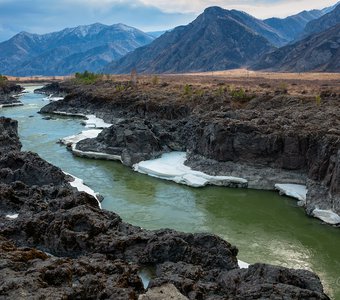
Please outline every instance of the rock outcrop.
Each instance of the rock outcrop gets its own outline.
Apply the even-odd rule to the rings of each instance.
[[[231,297],[242,298],[245,294],[268,299],[276,295],[313,297],[317,299],[328,299],[317,276],[310,272],[263,265],[254,265],[248,270],[239,270],[237,258],[237,248],[216,236],[209,234],[190,234],[167,230],[148,231],[123,222],[117,214],[99,209],[97,200],[88,194],[77,191],[69,185],[70,178],[59,169],[44,161],[35,154],[20,152],[21,145],[17,136],[17,122],[4,118],[0,118],[0,258],[0,268],[2,276],[0,287],[0,297],[21,299],[34,298],[55,299],[76,298],[99,299],[154,299],[152,295],[162,292],[165,300],[176,294],[185,299],[221,299]],[[139,274],[145,266],[155,269],[156,273],[150,284],[151,292],[146,292]],[[235,284],[229,285],[229,281]]]
[[[3,80],[1,81],[0,82],[0,108],[3,106],[11,106],[16,104],[20,104],[16,96],[23,91],[23,88],[19,85],[6,81],[8,80]]]
[[[322,104],[318,105],[314,96],[289,96],[282,88],[269,93],[245,94],[242,98],[235,98],[234,94],[225,90],[209,91],[200,96],[193,91],[191,96],[184,95],[179,91],[170,93],[166,88],[160,93],[158,88],[147,92],[127,86],[123,92],[115,93],[113,85],[109,88],[105,82],[100,92],[88,88],[74,88],[72,93],[62,101],[52,103],[43,108],[42,112],[66,111],[72,113],[94,113],[114,125],[103,130],[96,139],[89,139],[79,142],[75,148],[84,151],[104,152],[122,156],[123,163],[130,166],[139,161],[157,157],[162,153],[172,151],[188,151],[187,165],[195,169],[213,175],[229,175],[247,179],[251,188],[274,189],[274,183],[294,183],[307,185],[306,212],[313,216],[313,209],[331,210],[340,216],[339,169],[340,131],[338,116],[339,110],[339,95],[335,91],[324,90],[319,97]]]

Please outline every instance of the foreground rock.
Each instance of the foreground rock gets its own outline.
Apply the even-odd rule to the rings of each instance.
[[[173,151],[187,151],[188,157],[186,164],[194,169],[216,176],[233,176],[247,179],[249,188],[274,189],[275,184],[294,184],[305,185],[308,191],[304,205],[309,215],[316,216],[314,210],[331,211],[336,215],[340,215],[340,157],[339,90],[320,87],[319,96],[302,91],[299,95],[288,95],[286,87],[281,84],[268,90],[269,84],[260,83],[261,90],[250,91],[234,90],[221,84],[204,89],[189,85],[186,92],[164,84],[153,87],[146,85],[134,89],[127,83],[102,82],[94,86],[76,86],[68,81],[59,85],[60,91],[69,90],[69,94],[63,101],[52,103],[43,108],[40,112],[47,113],[60,112],[88,114],[93,113],[114,125],[106,128],[94,139],[86,139],[76,144],[75,148],[79,151],[104,153],[118,156],[125,165],[132,166],[141,161],[157,158],[163,153]]]
[[[264,265],[254,265],[248,269],[239,269],[237,259],[237,248],[216,236],[209,234],[189,234],[168,230],[148,231],[123,222],[119,216],[112,212],[100,210],[96,199],[88,194],[78,192],[69,184],[70,177],[32,153],[20,152],[20,143],[17,136],[17,122],[0,117],[0,175],[0,270],[3,278],[0,284],[0,296],[6,298],[25,299],[29,298],[56,299],[74,298],[101,299],[138,299],[138,297],[151,297],[145,290],[138,274],[145,267],[152,268],[157,271],[149,286],[164,288],[169,297],[178,293],[190,299],[213,299],[238,298],[243,299],[244,295],[250,295],[254,298],[268,299],[279,295],[292,298],[297,296],[301,298],[329,299],[324,293],[319,278],[311,272]]]

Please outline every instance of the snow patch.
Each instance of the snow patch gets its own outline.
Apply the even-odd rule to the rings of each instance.
[[[112,126],[113,125],[105,122],[104,121],[104,120],[100,118],[98,118],[94,115],[86,115],[87,120],[86,120],[82,123],[88,128],[93,128],[102,129],[107,128]]]
[[[141,162],[134,165],[133,168],[135,171],[155,177],[167,180],[171,180],[177,183],[183,184],[194,187],[200,187],[208,185],[229,186],[234,186],[247,187],[247,180],[242,178],[227,176],[212,176],[202,172],[193,170],[189,167],[184,165],[186,158],[186,152],[170,152],[162,155],[160,158]]]
[[[293,184],[275,184],[275,189],[279,190],[279,193],[287,196],[292,197],[298,200],[299,200],[299,205],[302,206],[306,204],[307,189],[305,185]]]
[[[6,218],[10,219],[14,219],[18,218],[19,214],[8,214],[10,215],[6,215]]]
[[[64,172],[65,175],[71,176],[74,180],[74,181],[69,182],[71,186],[76,188],[79,192],[84,192],[94,197],[98,202],[100,208],[101,208],[101,204],[99,200],[99,196],[97,192],[96,194],[91,188],[84,184],[83,180],[68,173]]]
[[[326,223],[333,225],[340,224],[340,216],[331,210],[322,210],[317,208],[313,210],[312,215],[313,216],[325,222]]]
[[[241,269],[247,269],[249,266],[249,264],[243,261],[239,260],[238,259],[238,264]]]

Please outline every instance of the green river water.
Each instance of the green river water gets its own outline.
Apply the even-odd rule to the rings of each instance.
[[[118,213],[127,222],[149,229],[170,228],[186,232],[213,232],[240,248],[238,258],[249,263],[262,262],[294,268],[304,268],[314,271],[320,276],[328,294],[334,299],[340,299],[340,230],[323,224],[317,220],[306,216],[302,208],[298,207],[294,199],[280,196],[276,192],[241,189],[234,189],[219,187],[192,188],[150,177],[135,172],[117,162],[82,159],[75,157],[63,146],[55,143],[61,138],[78,133],[84,129],[79,119],[56,117],[51,120],[42,120],[43,116],[36,113],[48,102],[42,100],[43,96],[31,92],[20,97],[25,106],[0,109],[0,115],[13,118],[19,121],[19,133],[24,150],[36,152],[43,158],[67,172],[83,179],[85,183],[105,197],[101,207]]]

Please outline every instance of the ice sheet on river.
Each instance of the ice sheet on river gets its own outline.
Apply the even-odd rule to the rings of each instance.
[[[112,124],[106,123],[103,119],[99,118],[94,115],[86,115],[87,120],[84,121],[84,123],[85,127],[89,128],[93,128],[102,129],[107,128],[111,126],[112,126]]]
[[[280,194],[283,194],[296,199],[299,200],[299,205],[305,205],[306,201],[307,191],[307,189],[305,185],[293,184],[275,184],[275,189],[279,190]]]
[[[313,210],[312,215],[317,218],[325,222],[326,223],[333,225],[340,224],[340,216],[331,210],[322,210],[317,208]]]
[[[229,186],[234,186],[247,187],[247,180],[242,178],[227,176],[212,176],[199,171],[194,171],[189,167],[184,165],[186,158],[186,152],[172,152],[164,154],[159,158],[138,163],[133,166],[133,169],[138,172],[143,173],[155,177],[167,180],[171,180],[177,183],[183,184],[194,187],[200,187],[208,185]]]
[[[89,138],[96,138],[102,130],[103,129],[93,129],[89,130],[86,130],[76,135],[69,136],[61,139],[61,143],[66,144],[64,145],[72,144],[72,146],[79,142],[80,141]]]

